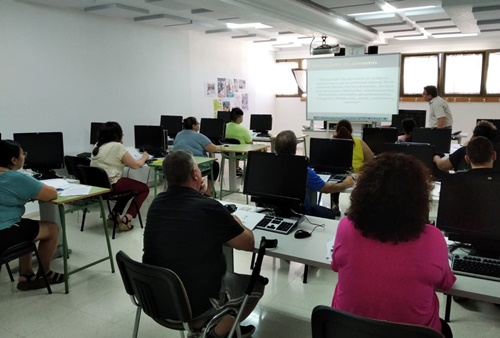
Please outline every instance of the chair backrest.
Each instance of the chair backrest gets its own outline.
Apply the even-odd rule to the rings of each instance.
[[[154,319],[158,319],[162,321],[169,319],[186,323],[191,321],[192,317],[191,309],[188,297],[181,280],[174,272],[168,269],[137,262],[132,259],[121,250],[116,255],[116,259],[125,289],[128,294],[135,297],[138,303],[145,313]]]
[[[82,180],[80,172],[77,167],[79,165],[90,166],[90,159],[83,157],[67,155],[64,158],[65,165],[69,175],[70,175],[79,180]]]
[[[424,326],[404,324],[371,319],[362,317],[334,309],[330,307],[319,305],[313,309],[311,322],[312,330],[312,338],[398,338],[402,337],[409,338],[444,338],[441,333],[431,328]]]
[[[99,187],[105,188],[112,189],[108,176],[105,170],[101,168],[81,165],[78,165],[77,168],[81,175],[81,180],[83,184]]]

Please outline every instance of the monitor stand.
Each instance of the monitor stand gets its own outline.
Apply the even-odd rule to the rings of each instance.
[[[258,134],[255,135],[258,137],[270,137],[271,135],[270,136],[269,131],[256,131],[258,130],[254,131]]]

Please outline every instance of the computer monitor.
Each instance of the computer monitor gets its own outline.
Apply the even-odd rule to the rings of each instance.
[[[383,150],[383,145],[386,143],[395,143],[398,138],[398,132],[397,128],[387,127],[380,128],[363,128],[363,133],[362,138],[365,143],[370,147],[374,154],[380,154]]]
[[[217,118],[222,119],[223,119],[225,124],[226,124],[232,121],[231,120],[230,111],[218,111],[217,114]]]
[[[100,122],[91,122],[90,133],[90,143],[91,145],[95,145],[97,143],[99,135],[99,132],[104,123]]]
[[[405,133],[405,132],[402,126],[402,122],[405,118],[406,120],[406,116],[397,114],[393,114],[391,118],[391,127],[396,128],[398,131],[398,135],[401,135]]]
[[[413,110],[399,109],[398,114],[404,116],[404,118],[412,117],[415,121],[416,123],[416,127],[421,127],[421,128],[425,127],[426,119],[426,110]]]
[[[272,128],[272,115],[258,115],[254,114],[250,116],[250,129],[262,135],[263,136],[268,136],[269,132]]]
[[[345,173],[351,170],[352,168],[353,146],[354,144],[352,140],[340,139],[328,139],[312,138],[310,141],[310,166],[315,169],[316,172],[321,173]]]
[[[247,164],[244,181],[243,193],[252,196],[252,200],[260,205],[264,204],[268,207],[272,207],[277,215],[284,217],[289,217],[295,213],[292,212],[302,213],[306,193],[307,179],[308,175],[307,166],[307,158],[303,156],[287,155],[263,152],[248,152]]]
[[[476,251],[478,255],[499,258],[500,254],[500,214],[497,209],[500,204],[500,181],[490,177],[464,173],[460,174],[448,175],[442,179],[437,218],[437,227],[447,233],[450,240],[471,244]]]
[[[52,169],[57,169],[64,168],[64,157],[63,134],[62,132],[36,132],[32,133],[13,133],[13,140],[21,145],[22,149],[28,153],[24,163],[24,168],[31,169],[40,175],[36,178],[44,179],[55,178],[58,177]]]
[[[163,127],[159,126],[143,125],[135,125],[134,129],[135,147],[141,151],[147,151],[151,155],[155,157],[161,157],[165,156],[167,148],[167,143],[165,139],[165,133]]]
[[[450,153],[451,137],[452,129],[422,128],[414,128],[412,135],[412,142],[421,143],[426,143],[434,145],[436,153],[443,154]]]
[[[443,172],[438,169],[433,160],[435,153],[435,149],[433,145],[421,143],[407,142],[403,142],[399,143],[388,143],[384,144],[383,148],[383,152],[395,152],[407,154],[412,155],[421,161],[429,169],[432,176],[434,180],[439,180],[443,176]]]
[[[160,125],[163,129],[168,131],[168,137],[172,139],[174,139],[178,132],[182,131],[183,127],[183,116],[171,115],[161,115],[160,121]]]
[[[220,144],[220,140],[225,139],[225,124],[223,120],[218,118],[217,119],[213,118],[201,118],[200,125],[200,133],[203,134],[211,140],[215,144]]]

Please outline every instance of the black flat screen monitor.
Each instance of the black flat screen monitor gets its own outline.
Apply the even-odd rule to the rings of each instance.
[[[384,144],[383,149],[384,152],[395,152],[413,155],[415,157],[422,161],[429,170],[434,180],[439,180],[443,176],[443,172],[438,169],[433,160],[435,153],[435,149],[433,145],[421,143],[407,142],[402,142],[400,143],[388,143]]]
[[[141,125],[134,125],[134,131],[135,147],[141,151],[147,151],[151,155],[155,157],[162,157],[166,152],[167,148],[167,144],[165,141],[165,135],[163,127],[159,126]]]
[[[63,132],[41,132],[39,133],[13,133],[13,140],[20,144],[23,150],[28,153],[24,163],[24,168],[30,169],[42,175],[41,179],[57,177],[52,170],[57,169],[64,168],[64,157]]]
[[[91,145],[95,145],[97,143],[99,135],[99,132],[104,123],[100,122],[91,122],[90,133],[90,143]]]
[[[202,118],[200,121],[200,133],[204,135],[210,139],[214,144],[219,144],[221,140],[225,138],[225,124],[222,119],[208,118]]]
[[[443,154],[450,152],[451,139],[451,135],[452,129],[422,128],[414,128],[412,135],[412,142],[421,143],[426,143],[434,145],[436,153]]]
[[[363,128],[363,141],[367,144],[374,154],[380,154],[383,150],[383,145],[386,143],[396,143],[398,136],[398,130],[395,128],[390,127],[390,128],[384,127],[386,128]]]
[[[312,138],[310,141],[310,165],[317,173],[345,173],[351,170],[352,168],[353,146],[354,144],[352,140],[340,139],[326,139]]]
[[[405,133],[405,132],[402,126],[402,122],[405,118],[406,120],[406,116],[397,114],[393,114],[391,120],[391,127],[395,128],[398,130],[398,134],[401,135]]]
[[[421,128],[425,127],[426,119],[426,110],[413,110],[399,109],[398,114],[403,115],[405,119],[406,118],[412,117],[415,121],[416,123],[416,127],[421,127]]]
[[[223,119],[226,124],[230,122],[231,122],[231,120],[230,111],[218,111],[217,114],[217,118],[222,119]]]
[[[250,116],[250,129],[258,133],[267,135],[270,130],[272,129],[272,115],[258,115],[254,114]]]
[[[163,129],[168,131],[168,137],[174,139],[178,132],[182,131],[183,127],[183,118],[182,116],[172,115],[161,115],[160,122],[160,124]]]
[[[245,174],[243,194],[252,195],[252,201],[269,206],[272,206],[279,215],[287,218],[293,209],[296,212],[302,212],[306,191],[308,173],[307,168],[307,158],[304,156],[286,155],[273,153],[259,152],[248,152],[247,166]]]
[[[472,244],[473,248],[477,250],[479,255],[500,257],[500,214],[497,209],[500,204],[500,180],[486,176],[462,173],[460,174],[448,175],[442,179],[437,218],[437,227],[446,232],[451,240]]]

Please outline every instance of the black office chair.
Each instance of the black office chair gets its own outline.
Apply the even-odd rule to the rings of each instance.
[[[404,324],[365,318],[322,305],[318,305],[313,309],[311,321],[312,333],[312,338],[393,338],[444,338],[441,333],[431,328],[425,326]]]
[[[131,298],[133,304],[137,307],[133,335],[137,338],[141,312],[142,310],[160,325],[171,329],[180,331],[180,336],[184,338],[184,331],[188,332],[188,337],[199,337],[204,338],[211,329],[216,326],[222,317],[228,314],[236,317],[235,322],[228,336],[232,337],[236,331],[236,337],[240,337],[239,324],[242,311],[233,307],[227,306],[220,309],[211,317],[203,317],[193,318],[189,300],[182,282],[178,276],[171,270],[134,261],[121,250],[116,255],[116,259],[126,292]],[[250,283],[247,288],[245,298],[241,306],[244,307],[260,274],[260,269],[266,246],[266,240],[263,236],[260,246],[256,265],[254,269]],[[267,279],[263,279],[262,283],[267,284]]]
[[[45,272],[41,263],[37,248],[34,242],[30,241],[26,241],[10,247],[0,254],[0,269],[3,264],[5,265],[9,275],[11,282],[14,282],[14,278],[12,272],[8,263],[13,260],[23,256],[30,253],[34,252],[38,263],[39,263],[39,272],[42,274],[48,293],[52,294],[51,288]]]
[[[90,162],[91,162],[89,158],[77,156],[65,155],[64,158],[65,166],[69,175],[75,179],[76,179],[83,183],[81,175],[79,170],[78,165],[90,166]],[[89,211],[88,208],[84,208],[83,213],[81,227],[81,231],[83,231],[86,215]]]
[[[84,184],[94,186],[105,188],[112,190],[112,186],[111,185],[107,174],[105,170],[101,168],[97,167],[92,167],[88,166],[78,165],[77,167],[79,170]],[[101,195],[102,198],[107,201],[108,210],[111,215],[113,215],[113,224],[114,222],[112,238],[113,240],[115,237],[116,229],[119,225],[120,221],[118,217],[112,210],[110,203],[110,201],[127,200],[132,200],[132,203],[135,203],[138,212],[138,216],[140,223],[141,228],[143,228],[143,224],[142,219],[139,208],[134,198],[137,192],[131,190],[130,191],[120,192],[114,192],[112,191],[109,193]],[[82,224],[82,230],[83,228],[83,222]]]

